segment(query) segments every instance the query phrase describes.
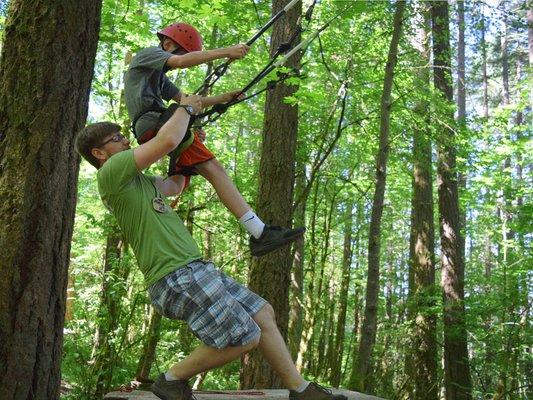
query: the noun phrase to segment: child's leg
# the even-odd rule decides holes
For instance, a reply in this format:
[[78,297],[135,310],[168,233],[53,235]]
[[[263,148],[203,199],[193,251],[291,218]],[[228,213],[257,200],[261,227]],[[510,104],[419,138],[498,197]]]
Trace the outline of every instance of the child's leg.
[[248,232],[256,238],[260,237],[263,231],[265,225],[257,215],[253,211],[249,205],[243,197],[227,174],[224,168],[215,158],[196,165],[195,167],[197,172],[208,180],[215,189],[222,202],[227,208],[241,223]]
[[208,180],[215,189],[219,197],[223,203],[234,216],[238,219],[251,209],[249,205],[243,197],[227,174],[224,168],[217,159],[212,159],[195,166],[198,173]]

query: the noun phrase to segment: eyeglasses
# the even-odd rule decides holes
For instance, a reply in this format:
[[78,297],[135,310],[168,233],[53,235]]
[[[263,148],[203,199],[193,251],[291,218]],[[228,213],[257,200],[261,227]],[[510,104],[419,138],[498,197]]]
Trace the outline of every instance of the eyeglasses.
[[112,136],[112,137],[101,144],[97,147],[102,147],[111,142],[113,142],[117,143],[122,141],[126,138],[120,133],[118,133]]

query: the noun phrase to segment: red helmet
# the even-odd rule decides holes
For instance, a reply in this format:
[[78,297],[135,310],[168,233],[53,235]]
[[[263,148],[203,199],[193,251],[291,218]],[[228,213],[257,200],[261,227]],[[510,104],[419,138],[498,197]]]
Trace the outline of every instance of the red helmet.
[[202,48],[202,39],[200,33],[192,26],[188,24],[179,22],[179,23],[172,24],[158,32],[157,34],[161,41],[166,37],[170,38],[177,43],[188,52],[196,51],[200,51]]

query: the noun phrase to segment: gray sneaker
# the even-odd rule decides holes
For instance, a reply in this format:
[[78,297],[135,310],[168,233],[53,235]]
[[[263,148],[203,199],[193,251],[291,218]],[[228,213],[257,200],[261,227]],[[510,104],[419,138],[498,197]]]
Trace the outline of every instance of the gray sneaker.
[[299,393],[291,390],[289,393],[289,400],[347,400],[347,396],[340,394],[332,394],[331,390],[325,388],[313,382],[311,382],[308,386],[303,392]]
[[194,400],[195,398],[192,393],[192,390],[189,385],[188,381],[182,380],[177,380],[167,381],[164,374],[160,374],[156,380],[151,386],[152,393],[153,393],[158,397],[163,400]]
[[296,240],[302,236],[305,231],[304,227],[292,229],[284,228],[277,226],[271,226],[265,225],[263,232],[259,238],[257,239],[251,235],[249,243],[252,255],[257,257],[262,256]]

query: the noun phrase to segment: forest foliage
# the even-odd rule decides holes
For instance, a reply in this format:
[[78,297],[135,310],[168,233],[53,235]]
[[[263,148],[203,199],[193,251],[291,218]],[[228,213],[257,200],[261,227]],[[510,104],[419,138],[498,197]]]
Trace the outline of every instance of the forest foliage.
[[[297,149],[297,188],[294,203],[305,203],[305,224],[303,332],[310,337],[306,352],[297,356],[305,376],[331,385],[336,365],[341,365],[338,385],[353,389],[352,372],[361,335],[367,267],[367,244],[380,124],[380,104],[395,3],[383,1],[351,2],[323,0],[318,3],[302,37],[306,37],[336,15],[341,14],[303,54],[301,73],[287,82],[298,85],[297,93],[285,101],[299,105],[299,129]],[[467,122],[454,128],[459,172],[466,176],[466,185],[460,189],[460,207],[465,216],[465,310],[473,398],[531,398],[533,369],[531,318],[531,220],[531,45],[528,41],[527,1],[514,1],[465,2]],[[115,223],[98,198],[94,168],[82,161],[79,178],[78,199],[69,275],[71,289],[65,332],[62,372],[71,399],[91,399],[98,376],[98,330],[107,325],[105,368],[111,374],[106,389],[116,388],[134,378],[151,318],[149,300],[133,256],[124,243],[111,268],[104,270],[109,236],[117,235]],[[409,248],[413,158],[412,147],[413,131],[422,127],[435,146],[440,139],[441,124],[455,104],[444,103],[431,87],[418,85],[420,63],[413,41],[421,24],[418,2],[407,3],[392,90],[389,164],[381,233],[381,268],[377,334],[367,391],[385,398],[409,398],[408,376],[405,367],[413,321],[409,320]],[[122,102],[123,74],[132,55],[143,47],[157,45],[156,30],[174,21],[185,21],[198,27],[203,34],[205,48],[223,47],[245,41],[272,16],[270,1],[237,2],[230,0],[105,0],[91,97],[89,122],[106,119],[121,124],[126,134],[130,125]],[[178,202],[177,210],[205,252],[221,269],[246,284],[250,266],[246,234],[219,201],[211,186],[197,176]],[[257,183],[264,105],[264,95],[234,107],[207,129],[207,143],[251,205],[257,202]],[[162,319],[152,376],[188,354],[197,342],[183,323]],[[214,94],[243,87],[268,61],[269,33],[253,45],[248,57],[232,64],[227,75],[216,84]],[[239,388],[239,361],[205,375],[201,388]],[[172,80],[187,93],[193,93],[203,81],[206,66],[171,73]],[[440,268],[437,261],[433,306],[424,310],[437,318],[437,360],[442,358],[442,296],[439,290]],[[457,76],[457,3],[450,3],[454,90]],[[350,231],[349,283],[346,296],[342,297],[342,267],[346,228]],[[347,306],[340,353],[334,350],[340,304]],[[413,111],[420,101],[431,103],[430,122]],[[505,101],[504,58],[507,62],[509,101]],[[437,386],[442,389],[443,373],[439,361]],[[151,172],[165,174],[164,161]],[[434,179],[435,222],[438,214]],[[342,98],[346,98],[345,112],[341,115]],[[0,12],[0,28],[4,23],[4,12]],[[300,343],[288,343],[297,351]]]

